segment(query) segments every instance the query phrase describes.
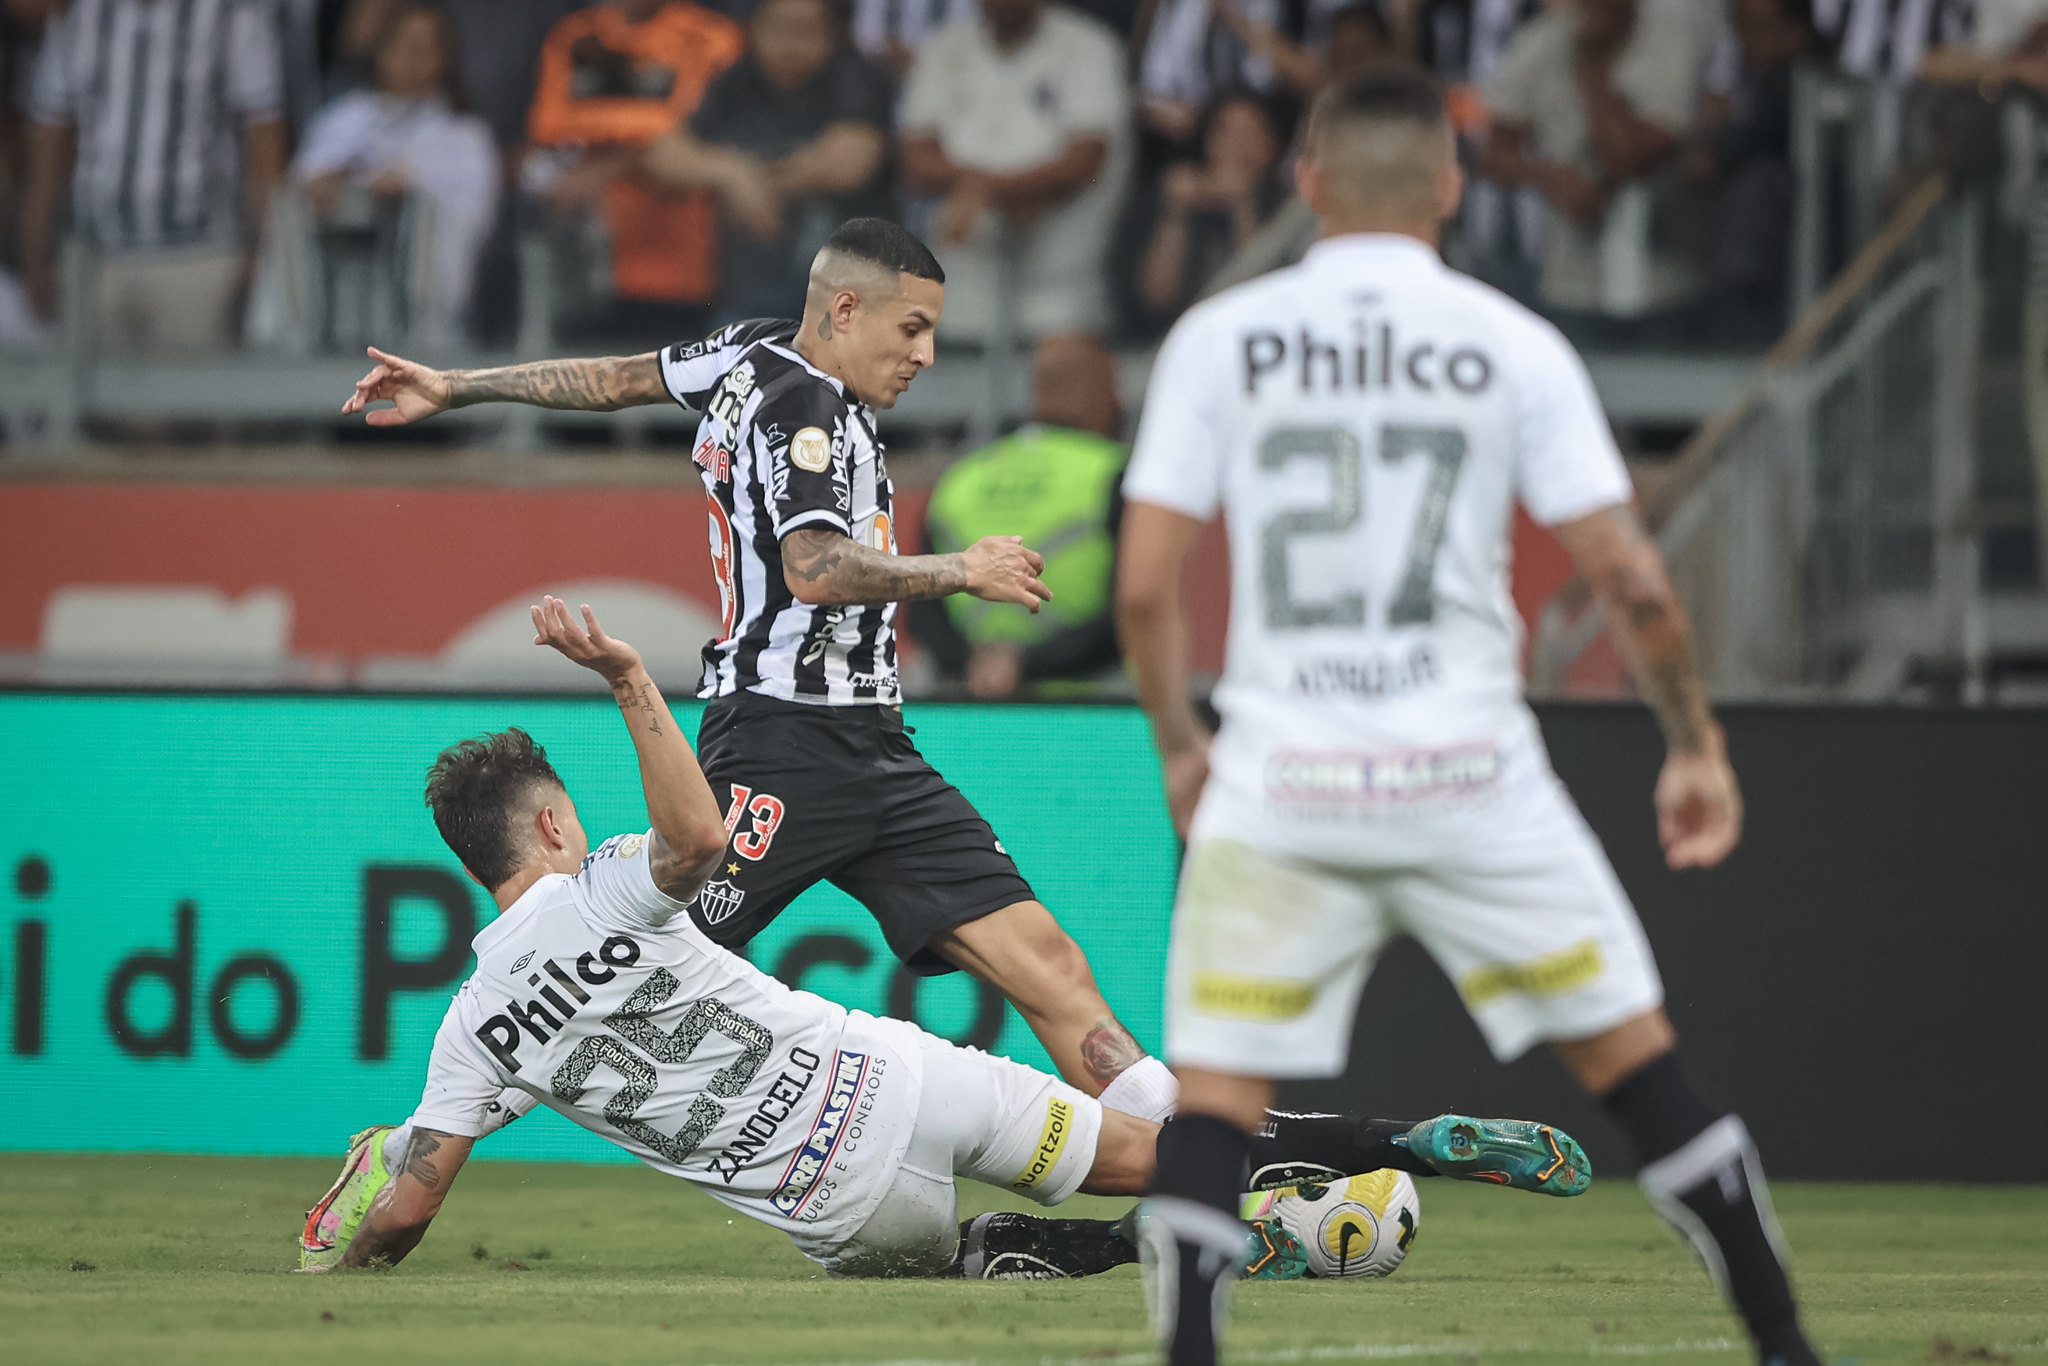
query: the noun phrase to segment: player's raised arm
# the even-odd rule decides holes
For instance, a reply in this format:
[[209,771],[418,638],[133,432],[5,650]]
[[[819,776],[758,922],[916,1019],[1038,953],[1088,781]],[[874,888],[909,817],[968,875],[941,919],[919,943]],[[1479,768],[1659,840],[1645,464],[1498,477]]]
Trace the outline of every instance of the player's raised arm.
[[1180,594],[1182,567],[1203,524],[1189,515],[1135,500],[1127,506],[1119,544],[1116,613],[1119,637],[1164,765],[1169,808],[1176,831],[1184,838],[1207,777],[1208,736],[1189,700],[1189,637]]
[[537,630],[535,643],[549,645],[569,659],[600,674],[610,684],[638,754],[645,799],[655,837],[651,849],[651,872],[658,888],[680,902],[694,899],[724,851],[727,834],[719,807],[690,746],[634,647],[606,635],[589,605],[582,606],[580,625],[562,600],[550,596],[530,610]]
[[[609,411],[664,402],[670,398],[662,382],[658,352],[626,357],[546,360],[511,366],[471,370],[436,370],[371,347],[367,353],[377,364],[357,385],[341,411],[346,415],[362,412],[369,426],[394,426],[412,423],[446,410],[490,402],[511,402],[558,410]],[[394,407],[371,409],[370,404],[389,400]]]
[[345,1268],[397,1264],[417,1246],[444,1201],[449,1187],[474,1146],[475,1139],[414,1127],[401,1166],[372,1203],[338,1265]]
[[1662,556],[1630,508],[1616,505],[1553,527],[1606,608],[1610,630],[1644,698],[1656,712],[1670,750],[1655,791],[1660,840],[1671,868],[1710,867],[1722,861],[1741,839],[1743,802],[1699,670],[1690,622],[1670,582]]

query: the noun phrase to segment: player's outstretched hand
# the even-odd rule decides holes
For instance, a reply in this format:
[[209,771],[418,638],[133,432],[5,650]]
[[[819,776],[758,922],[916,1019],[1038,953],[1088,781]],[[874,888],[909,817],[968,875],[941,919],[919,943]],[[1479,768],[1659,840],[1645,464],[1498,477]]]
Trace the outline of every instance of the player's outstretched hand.
[[984,600],[1022,605],[1035,615],[1044,601],[1052,600],[1052,590],[1038,577],[1045,565],[1042,556],[1026,547],[1019,536],[990,536],[981,538],[961,555],[967,574],[966,592]]
[[1702,868],[1718,865],[1734,850],[1742,834],[1743,804],[1736,779],[1718,735],[1702,752],[1693,753],[1672,752],[1667,758],[1654,791],[1660,843],[1671,869]]
[[[395,426],[414,422],[448,409],[453,388],[446,374],[370,347],[366,352],[378,364],[358,383],[350,399],[342,406],[344,416],[362,411],[369,426]],[[379,400],[392,400],[394,408],[368,410],[368,405]]]
[[530,608],[537,633],[534,644],[550,646],[572,661],[598,673],[610,682],[617,682],[643,663],[639,654],[631,645],[607,635],[589,605],[581,605],[582,624],[578,623],[563,600],[545,595],[543,603]]

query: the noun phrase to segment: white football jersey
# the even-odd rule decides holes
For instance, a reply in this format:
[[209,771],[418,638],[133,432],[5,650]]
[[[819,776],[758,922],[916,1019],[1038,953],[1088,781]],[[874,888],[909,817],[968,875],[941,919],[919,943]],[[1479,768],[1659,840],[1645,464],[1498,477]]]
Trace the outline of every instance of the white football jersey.
[[909,1027],[865,1015],[784,985],[701,935],[680,903],[655,886],[645,851],[650,835],[615,836],[593,851],[577,874],[545,876],[474,938],[477,969],[458,991],[439,1029],[415,1125],[475,1137],[500,1090],[515,1086],[656,1168],[692,1181],[737,1210],[814,1241],[856,1233],[890,1186],[912,1133],[921,1093],[921,1057]]
[[1347,839],[1477,804],[1523,775],[1549,772],[1534,720],[1520,696],[1520,625],[1509,587],[1513,505],[1518,499],[1538,522],[1552,525],[1630,501],[1633,489],[1582,362],[1554,328],[1491,288],[1447,269],[1428,245],[1403,235],[1349,235],[1318,242],[1300,264],[1234,288],[1192,309],[1169,334],[1154,366],[1125,496],[1205,520],[1225,509],[1231,550],[1231,609],[1225,674],[1214,697],[1222,718],[1203,815],[1273,844],[1310,827]]

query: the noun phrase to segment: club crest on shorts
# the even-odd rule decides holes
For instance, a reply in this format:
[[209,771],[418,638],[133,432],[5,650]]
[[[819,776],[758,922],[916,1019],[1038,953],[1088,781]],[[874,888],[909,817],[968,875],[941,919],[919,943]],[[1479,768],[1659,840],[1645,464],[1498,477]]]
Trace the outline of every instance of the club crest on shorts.
[[704,925],[715,925],[730,919],[739,909],[747,893],[729,880],[722,879],[705,884],[698,895],[697,903]]
[[791,462],[799,468],[814,473],[826,471],[831,461],[831,442],[826,433],[820,428],[813,426],[799,429],[791,439],[789,449]]

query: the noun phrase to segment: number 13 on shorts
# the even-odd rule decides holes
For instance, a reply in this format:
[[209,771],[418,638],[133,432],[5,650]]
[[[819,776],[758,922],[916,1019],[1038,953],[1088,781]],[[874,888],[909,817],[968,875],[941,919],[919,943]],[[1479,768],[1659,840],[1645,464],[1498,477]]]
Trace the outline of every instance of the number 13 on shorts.
[[[759,861],[767,854],[786,813],[783,800],[770,794],[758,793],[745,785],[731,784],[732,798],[725,817],[725,828],[731,837],[733,853],[752,861]],[[744,817],[750,820],[750,829],[737,829]]]

